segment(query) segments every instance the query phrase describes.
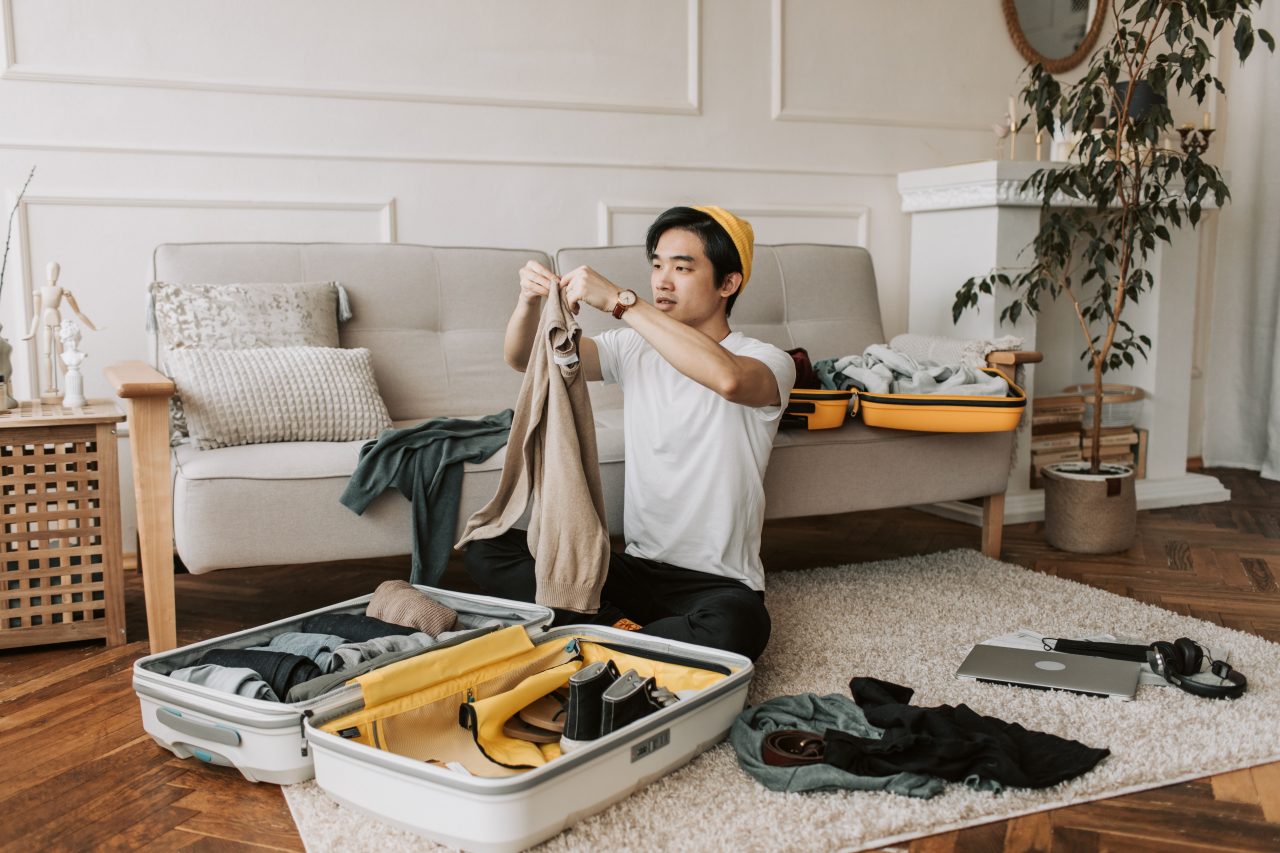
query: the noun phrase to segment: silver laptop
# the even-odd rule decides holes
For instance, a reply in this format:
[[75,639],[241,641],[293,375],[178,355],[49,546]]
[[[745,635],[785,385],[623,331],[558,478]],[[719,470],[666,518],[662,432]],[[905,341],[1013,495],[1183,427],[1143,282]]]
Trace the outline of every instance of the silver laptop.
[[1064,653],[978,644],[974,647],[956,672],[958,678],[1044,689],[1056,689],[1107,697],[1134,698],[1141,668],[1138,663]]

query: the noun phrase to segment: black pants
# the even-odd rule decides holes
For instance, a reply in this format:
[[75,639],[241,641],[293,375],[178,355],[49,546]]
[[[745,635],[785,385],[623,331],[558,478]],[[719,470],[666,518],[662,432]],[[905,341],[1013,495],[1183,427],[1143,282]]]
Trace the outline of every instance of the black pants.
[[[755,659],[765,650],[772,626],[761,592],[753,590],[740,581],[619,553],[612,553],[602,600],[626,617],[642,625],[642,633],[731,651]],[[464,563],[469,576],[487,595],[529,602],[535,601],[536,587],[533,558],[528,548],[526,530],[512,529],[493,539],[475,540],[468,544]],[[581,624],[596,621],[594,617],[557,609],[555,624]]]

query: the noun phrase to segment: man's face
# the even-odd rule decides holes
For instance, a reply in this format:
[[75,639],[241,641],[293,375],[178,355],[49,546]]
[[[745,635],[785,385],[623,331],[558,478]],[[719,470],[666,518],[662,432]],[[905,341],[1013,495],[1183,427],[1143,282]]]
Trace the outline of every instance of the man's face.
[[701,238],[695,233],[681,229],[669,229],[660,236],[651,259],[651,285],[655,306],[675,319],[690,325],[696,325],[715,316],[726,301],[717,287],[713,267],[706,255]]

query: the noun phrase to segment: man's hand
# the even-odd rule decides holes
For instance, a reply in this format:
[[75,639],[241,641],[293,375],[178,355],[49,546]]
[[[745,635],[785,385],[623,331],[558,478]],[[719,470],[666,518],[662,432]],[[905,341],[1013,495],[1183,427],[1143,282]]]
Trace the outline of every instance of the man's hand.
[[562,285],[565,289],[565,300],[576,315],[579,310],[579,303],[583,302],[600,311],[611,312],[617,301],[621,289],[589,267],[581,266],[562,277]]
[[559,278],[553,273],[535,261],[529,260],[519,272],[520,300],[529,305],[536,305],[540,299],[549,295],[551,286],[560,282]]

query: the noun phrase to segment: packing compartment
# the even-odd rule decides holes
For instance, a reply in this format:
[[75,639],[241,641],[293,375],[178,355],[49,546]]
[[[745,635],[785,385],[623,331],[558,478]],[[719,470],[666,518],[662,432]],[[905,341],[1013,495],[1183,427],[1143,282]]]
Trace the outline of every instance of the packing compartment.
[[[360,688],[335,675],[335,687],[315,698],[293,703],[251,698],[168,677],[170,672],[195,664],[206,652],[216,648],[244,649],[265,644],[278,634],[297,630],[310,616],[338,613],[363,614],[372,594],[282,620],[139,659],[133,667],[133,685],[139,699],[144,727],[156,742],[181,758],[193,757],[207,763],[237,768],[249,781],[291,784],[312,778],[314,769],[303,726],[304,718],[317,707],[344,696],[359,696]],[[520,633],[540,631],[552,622],[552,610],[538,605],[419,586],[419,590],[458,612],[459,628],[468,632],[422,650],[417,657],[440,653],[474,639],[514,627]]]
[[[1026,405],[1026,397],[1022,389],[1010,381],[1008,395],[1003,397],[925,394],[876,394],[858,391],[858,410],[863,421],[869,426],[903,430],[934,432],[996,432],[1016,429]],[[996,368],[982,368],[984,373],[1000,375]]]
[[782,420],[783,424],[803,426],[810,430],[834,428],[838,428],[844,423],[846,416],[851,417],[857,414],[859,403],[858,395],[852,390],[808,389],[792,390]]
[[[406,660],[356,679],[361,695],[334,696],[304,721],[319,786],[341,803],[444,844],[479,851],[515,851],[546,839],[679,767],[722,739],[744,705],[753,669],[750,660],[736,654],[604,627],[576,625],[555,628],[531,639],[527,632],[506,629],[437,653]],[[523,707],[560,687],[582,666],[612,659],[621,673],[633,669],[679,696],[679,700],[563,755],[557,743],[539,745],[504,735],[503,725]]]

